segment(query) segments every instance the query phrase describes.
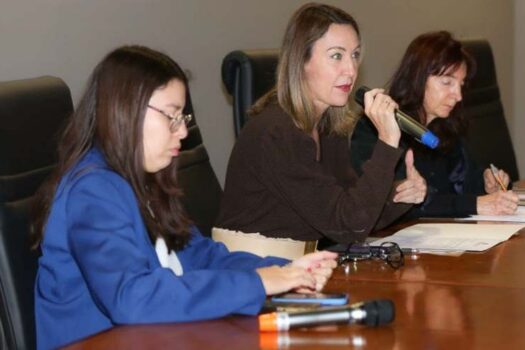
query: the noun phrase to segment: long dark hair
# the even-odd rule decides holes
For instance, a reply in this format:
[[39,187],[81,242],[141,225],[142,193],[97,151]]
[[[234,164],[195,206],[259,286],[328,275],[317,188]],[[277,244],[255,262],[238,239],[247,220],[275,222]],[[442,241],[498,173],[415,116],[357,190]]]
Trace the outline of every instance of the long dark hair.
[[[415,38],[408,47],[397,70],[390,81],[389,95],[399,104],[400,109],[417,118],[425,126],[427,118],[423,105],[427,79],[432,75],[443,75],[450,69],[455,70],[465,63],[467,70],[466,83],[475,74],[475,61],[458,40],[454,39],[450,32],[444,31],[437,31],[423,34]],[[437,118],[430,123],[429,128],[439,136],[441,142],[439,148],[443,150],[448,150],[453,147],[457,140],[466,133],[467,123],[461,112],[461,102],[454,107],[448,118]]]
[[[250,114],[255,114],[261,111],[264,106],[277,100],[282,108],[291,116],[297,126],[302,130],[308,133],[312,131],[316,122],[313,103],[308,97],[308,90],[304,68],[305,64],[310,60],[313,46],[328,30],[331,24],[339,24],[350,25],[355,31],[359,38],[360,34],[358,24],[351,15],[340,9],[329,5],[314,3],[309,3],[300,7],[292,16],[288,23],[281,46],[277,71],[277,82],[275,88],[256,102]],[[329,107],[325,114],[328,118],[323,118],[321,128],[325,123],[328,130],[341,134],[347,134],[355,122],[356,118],[351,112],[349,105],[341,107]]]
[[40,190],[37,197],[37,207],[33,241],[35,247],[41,242],[57,186],[64,174],[70,169],[95,145],[100,149],[110,167],[129,182],[135,193],[152,243],[158,237],[164,238],[169,249],[176,250],[182,249],[189,239],[189,223],[179,199],[181,194],[176,181],[176,160],[169,166],[154,174],[147,173],[144,169],[143,126],[148,102],[155,90],[164,86],[174,79],[184,82],[187,97],[189,93],[186,76],[177,63],[164,54],[142,46],[124,46],[109,53],[95,68],[90,78],[85,92],[75,112],[68,122],[58,148],[58,164],[53,174]]

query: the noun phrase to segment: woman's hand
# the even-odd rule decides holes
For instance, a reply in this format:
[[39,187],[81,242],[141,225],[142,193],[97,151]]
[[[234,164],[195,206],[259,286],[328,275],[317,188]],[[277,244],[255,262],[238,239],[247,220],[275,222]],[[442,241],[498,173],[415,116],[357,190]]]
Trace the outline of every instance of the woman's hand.
[[311,290],[315,289],[316,281],[312,273],[303,268],[287,265],[282,267],[278,266],[271,266],[257,269],[256,271],[259,275],[261,279],[267,295],[277,294],[286,292],[292,289],[305,288],[303,289]]
[[378,131],[378,138],[389,145],[396,148],[398,147],[401,134],[399,127],[395,119],[394,110],[399,107],[396,102],[391,99],[388,95],[384,94],[384,89],[372,89],[365,93],[364,98],[364,109],[365,113]]
[[413,152],[410,148],[406,153],[405,158],[406,170],[407,178],[396,187],[396,193],[394,196],[393,201],[397,203],[405,203],[418,204],[422,202],[426,196],[427,188],[425,179],[418,172],[414,165],[414,159]]
[[333,270],[337,266],[336,259],[338,254],[325,251],[308,254],[293,261],[284,267],[274,266],[256,269],[256,271],[260,276],[267,295],[279,294],[293,289],[299,292],[306,293],[323,290],[322,289],[331,275]]
[[511,191],[504,192],[502,191],[498,191],[493,193],[482,196],[477,196],[477,213],[480,215],[507,215],[514,214],[517,210],[519,199],[517,195]]
[[[499,191],[501,188],[490,168],[486,168],[483,174],[484,180],[484,184],[485,192],[489,194]],[[504,171],[500,169],[497,174],[502,181],[503,185],[507,188],[510,182],[510,178],[508,174]]]
[[338,254],[333,252],[323,251],[308,254],[292,261],[291,266],[301,267],[311,272],[316,282],[315,284],[315,288],[307,290],[303,288],[294,288],[296,291],[304,293],[322,290],[332,274],[333,270],[337,265],[336,261]]

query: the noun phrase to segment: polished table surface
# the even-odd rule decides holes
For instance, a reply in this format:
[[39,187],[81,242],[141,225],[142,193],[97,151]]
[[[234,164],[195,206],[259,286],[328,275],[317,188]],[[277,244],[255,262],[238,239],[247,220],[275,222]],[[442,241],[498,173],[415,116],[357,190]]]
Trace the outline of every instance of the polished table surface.
[[330,326],[302,329],[279,333],[259,333],[256,317],[233,316],[219,320],[179,324],[131,326],[121,326],[99,334],[67,347],[67,349],[206,349],[324,349],[352,347],[382,349],[525,349],[525,234],[520,234],[483,253],[465,253],[460,256],[441,256],[425,254],[406,255],[404,267],[394,270],[382,261],[373,260],[356,262],[337,269],[326,287],[325,292],[348,292],[352,302],[375,299],[391,299],[396,307],[396,318],[392,324],[376,328],[352,325],[348,326]]

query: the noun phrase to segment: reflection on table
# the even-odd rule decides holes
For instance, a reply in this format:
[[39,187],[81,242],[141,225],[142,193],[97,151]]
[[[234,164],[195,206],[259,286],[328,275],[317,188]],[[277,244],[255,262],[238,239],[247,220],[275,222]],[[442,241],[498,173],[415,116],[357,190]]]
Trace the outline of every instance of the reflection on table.
[[369,328],[362,326],[331,326],[298,329],[280,333],[259,333],[256,317],[233,316],[218,320],[191,323],[118,327],[67,347],[67,349],[148,349],[167,348],[190,349],[320,349],[343,348],[402,349],[492,349],[496,348],[525,349],[525,237],[518,235],[484,253],[466,253],[458,257],[418,254],[414,256],[406,256],[405,266],[396,270],[379,260],[360,261],[339,267],[326,287],[326,292],[348,292],[352,302],[375,299],[390,299],[396,304],[396,318],[391,325],[377,328]]

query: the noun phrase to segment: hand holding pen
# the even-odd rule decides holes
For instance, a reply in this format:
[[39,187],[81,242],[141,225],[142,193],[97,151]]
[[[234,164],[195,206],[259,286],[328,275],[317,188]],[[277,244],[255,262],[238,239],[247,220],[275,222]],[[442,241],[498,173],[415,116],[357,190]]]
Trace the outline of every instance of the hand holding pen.
[[510,181],[510,178],[507,173],[502,170],[498,170],[492,163],[489,169],[484,170],[485,191],[489,194],[477,197],[477,214],[482,215],[508,215],[513,214],[516,212],[519,200],[517,195],[511,191],[507,191],[507,188]]
[[484,172],[484,185],[486,193],[490,194],[496,192],[500,190],[503,191],[507,190],[510,179],[509,175],[505,171],[498,169],[492,164],[490,164],[490,168],[487,168]]

